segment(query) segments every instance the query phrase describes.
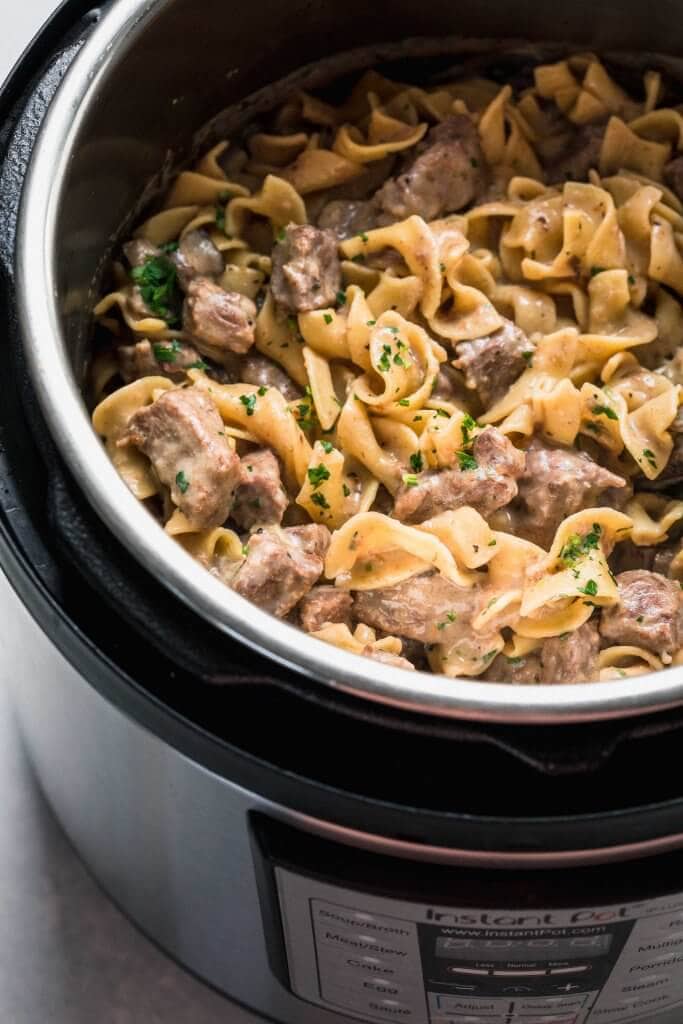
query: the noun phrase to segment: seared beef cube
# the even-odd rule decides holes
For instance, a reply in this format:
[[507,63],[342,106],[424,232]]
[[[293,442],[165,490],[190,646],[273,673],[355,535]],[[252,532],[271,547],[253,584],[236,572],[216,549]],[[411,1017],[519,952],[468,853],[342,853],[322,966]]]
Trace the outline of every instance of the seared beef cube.
[[223,272],[224,266],[223,257],[204,230],[193,230],[185,235],[180,242],[178,249],[170,256],[176,268],[178,282],[183,290],[187,291],[190,282],[199,277],[216,278]]
[[645,647],[658,655],[670,655],[679,649],[683,641],[683,593],[679,584],[657,573],[644,570],[630,570],[616,576],[620,597],[619,604],[603,609],[600,626],[602,637],[611,644]]
[[231,516],[242,529],[250,529],[256,524],[280,524],[288,504],[288,498],[283,488],[278,460],[270,449],[262,449],[244,456],[241,461],[242,469],[241,482],[235,493]]
[[288,375],[275,363],[263,356],[253,354],[246,357],[241,363],[237,371],[239,382],[249,383],[261,387],[275,387],[288,402],[298,400],[301,396],[301,391]]
[[598,672],[599,635],[596,624],[590,620],[567,635],[545,639],[541,649],[541,662],[543,671],[542,682],[550,684],[567,684],[597,680]]
[[506,320],[501,328],[489,335],[474,340],[462,342],[455,347],[459,357],[453,365],[464,373],[466,385],[469,389],[476,390],[484,408],[488,409],[500,398],[526,369],[533,355],[534,347],[525,334],[512,321]]
[[315,584],[323,572],[323,558],[329,542],[329,532],[325,527],[311,525],[287,529],[282,531],[257,533],[250,538],[246,557],[231,584],[235,591],[277,617],[283,618]]
[[472,591],[455,585],[440,574],[428,573],[413,577],[394,586],[355,592],[353,615],[355,620],[391,635],[397,635],[425,643],[447,643],[462,636],[464,631],[468,630],[474,610]]
[[371,659],[399,669],[414,671],[415,666],[410,661],[403,657],[386,651],[375,649],[372,645],[368,645],[361,651],[362,655]]
[[679,156],[668,163],[664,168],[664,181],[681,201],[683,201],[683,156]]
[[144,239],[140,238],[131,240],[123,245],[123,251],[131,267],[142,267],[148,260],[156,258],[161,255],[161,250],[156,246]]
[[426,471],[418,476],[416,485],[412,480],[403,484],[396,495],[394,515],[403,522],[421,522],[442,512],[468,506],[475,508],[484,517],[509,503],[517,493],[517,480],[525,470],[525,456],[497,428],[489,427],[475,438],[471,454],[463,453],[461,464],[454,468]]
[[160,481],[170,489],[172,501],[198,530],[220,525],[226,520],[231,510],[234,491],[241,477],[239,457],[232,451],[223,435],[223,423],[214,403],[208,395],[194,388],[168,390],[151,404],[133,414],[119,445],[135,445],[149,458]]
[[535,651],[521,657],[511,658],[501,654],[496,657],[484,674],[480,678],[486,681],[515,684],[516,685],[531,685],[540,684],[543,680],[543,671],[539,654]]
[[418,215],[429,222],[447,213],[461,210],[484,189],[483,159],[477,129],[469,117],[462,115],[454,115],[430,130],[415,159],[400,176],[388,180],[377,193],[375,198],[385,222],[402,220],[412,215]]
[[547,167],[547,180],[552,183],[563,183],[567,181],[587,181],[589,171],[598,167],[605,126],[600,124],[588,124],[579,129],[571,144],[559,159]]
[[271,290],[278,305],[289,313],[297,313],[327,307],[333,304],[341,287],[341,270],[337,250],[337,239],[331,231],[321,230],[310,225],[289,224],[285,230],[283,238],[277,242],[272,252]]
[[183,317],[184,328],[202,352],[213,358],[220,358],[222,352],[245,354],[253,344],[256,314],[256,307],[253,301],[240,293],[225,290],[212,280],[200,277],[193,280],[187,286]]
[[121,375],[126,383],[147,376],[163,376],[173,380],[183,379],[185,370],[199,362],[199,353],[191,346],[175,339],[159,341],[152,344],[149,340],[145,339],[133,345],[118,347],[117,354]]
[[333,200],[325,204],[318,217],[318,227],[333,232],[336,237],[340,241],[370,230],[377,226],[377,213],[376,206],[372,201],[364,200]]
[[353,602],[350,592],[341,589],[334,586],[321,585],[313,588],[300,602],[299,609],[301,625],[306,632],[318,632],[326,623],[343,623],[350,627]]
[[594,462],[587,454],[565,449],[548,447],[535,441],[526,451],[526,469],[519,481],[519,493],[514,512],[515,533],[547,549],[551,545],[556,529],[563,520],[577,511],[603,504],[613,506],[630,493],[625,480]]

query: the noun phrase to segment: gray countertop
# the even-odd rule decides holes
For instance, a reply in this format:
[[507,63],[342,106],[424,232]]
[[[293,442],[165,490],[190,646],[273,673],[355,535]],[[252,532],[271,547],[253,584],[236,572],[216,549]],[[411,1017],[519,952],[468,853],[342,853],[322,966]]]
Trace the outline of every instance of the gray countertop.
[[[77,857],[38,790],[20,748],[3,679],[13,669],[0,658],[0,805],[3,809],[0,844],[0,1021],[5,1024],[220,1024],[257,1024],[257,1018],[238,1008],[190,976],[150,943],[111,903]],[[24,0],[5,14],[0,40],[0,82],[56,4],[55,0]],[[8,593],[8,584],[0,574],[0,614]]]

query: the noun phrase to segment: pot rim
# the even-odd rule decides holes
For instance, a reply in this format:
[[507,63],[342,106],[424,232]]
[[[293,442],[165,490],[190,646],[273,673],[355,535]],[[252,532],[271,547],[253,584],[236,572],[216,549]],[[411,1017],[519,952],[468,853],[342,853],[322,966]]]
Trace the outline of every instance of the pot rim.
[[170,0],[115,0],[73,61],[50,106],[31,159],[19,215],[17,251],[17,299],[30,374],[47,424],[63,457],[95,511],[133,556],[177,597],[220,630],[321,683],[372,700],[423,713],[485,721],[552,724],[630,716],[683,703],[683,667],[673,667],[651,674],[617,681],[528,687],[403,671],[333,647],[264,612],[213,577],[161,529],[121,480],[91,425],[80,388],[71,367],[55,300],[58,211],[74,141],[109,69],[155,11]]

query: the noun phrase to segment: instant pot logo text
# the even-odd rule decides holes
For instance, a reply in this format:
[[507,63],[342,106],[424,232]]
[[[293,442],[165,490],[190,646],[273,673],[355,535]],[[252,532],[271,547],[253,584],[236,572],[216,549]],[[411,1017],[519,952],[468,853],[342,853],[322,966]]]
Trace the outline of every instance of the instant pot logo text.
[[459,928],[470,927],[525,929],[542,927],[591,926],[609,925],[611,923],[634,918],[639,916],[639,911],[648,907],[646,903],[603,908],[588,908],[553,911],[483,911],[445,910],[429,907],[425,909],[425,920],[442,926],[443,934],[449,934],[449,927]]

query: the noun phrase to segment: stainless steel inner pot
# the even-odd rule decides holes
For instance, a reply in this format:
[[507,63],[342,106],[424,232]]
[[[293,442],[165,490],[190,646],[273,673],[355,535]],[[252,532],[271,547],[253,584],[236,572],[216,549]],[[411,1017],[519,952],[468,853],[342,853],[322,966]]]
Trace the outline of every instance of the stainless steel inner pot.
[[[330,75],[337,54],[360,48],[355,60],[337,62],[340,67],[366,67],[391,54],[445,50],[497,54],[517,38],[563,47],[640,53],[647,64],[646,51],[683,56],[683,11],[677,0],[660,0],[660,4],[579,0],[563,5],[545,0],[481,0],[476,4],[437,0],[426,3],[350,0],[338,5],[317,0],[265,0],[247,5],[227,4],[222,0],[113,0],[71,66],[47,115],[32,161],[20,213],[18,254],[18,298],[31,374],[43,412],[63,456],[95,510],[135,557],[176,595],[221,630],[323,683],[375,700],[430,713],[506,722],[563,722],[629,715],[683,703],[683,667],[619,682],[527,688],[403,672],[325,645],[256,608],[213,578],[163,532],[122,483],[92,429],[81,391],[92,307],[102,266],[141,200],[178,161],[222,133],[247,112],[241,101],[287,75],[314,81]],[[255,107],[273,98],[266,92],[256,96]]]

